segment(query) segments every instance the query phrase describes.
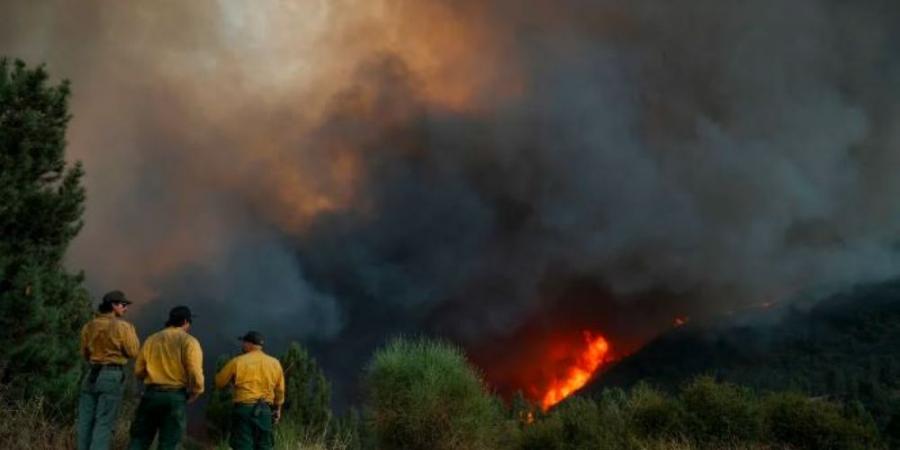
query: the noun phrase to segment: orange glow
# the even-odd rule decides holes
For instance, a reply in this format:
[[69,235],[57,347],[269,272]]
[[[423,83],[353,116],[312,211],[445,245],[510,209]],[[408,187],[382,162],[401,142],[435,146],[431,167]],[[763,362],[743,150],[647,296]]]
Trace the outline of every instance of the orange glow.
[[547,410],[567,397],[582,387],[588,382],[599,367],[606,361],[606,357],[609,351],[609,344],[603,336],[584,331],[585,347],[577,357],[574,362],[566,371],[564,377],[555,379],[551,381],[548,388],[543,395],[540,402],[543,410]]
[[687,323],[689,319],[687,317],[679,316],[680,317],[676,317],[673,321],[673,326],[678,327],[682,326]]

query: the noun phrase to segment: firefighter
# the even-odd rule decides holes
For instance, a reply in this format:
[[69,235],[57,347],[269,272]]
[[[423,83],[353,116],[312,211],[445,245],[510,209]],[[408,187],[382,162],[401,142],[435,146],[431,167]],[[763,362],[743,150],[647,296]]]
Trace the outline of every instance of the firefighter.
[[177,306],[171,310],[164,329],[147,338],[135,364],[135,376],[144,381],[144,391],[137,409],[130,432],[131,437],[129,450],[147,450],[158,432],[158,450],[174,450],[179,444],[186,429],[186,405],[194,402],[204,390],[204,378],[202,370],[202,350],[196,338],[188,334],[194,317],[187,306]]
[[273,448],[273,425],[279,421],[285,397],[285,381],[283,371],[279,361],[263,352],[264,337],[259,333],[251,330],[238,339],[242,342],[243,354],[232,359],[219,371],[215,378],[216,389],[222,389],[231,382],[233,386],[233,405],[231,417],[231,430],[229,443],[234,450],[264,450]]
[[109,448],[111,436],[114,429],[124,392],[125,366],[128,360],[136,357],[139,351],[139,341],[133,325],[122,319],[131,303],[121,291],[116,290],[105,294],[98,308],[98,315],[83,327],[81,333],[81,351],[85,359],[90,365],[90,369],[82,383],[78,411],[77,429],[79,450],[104,450]]

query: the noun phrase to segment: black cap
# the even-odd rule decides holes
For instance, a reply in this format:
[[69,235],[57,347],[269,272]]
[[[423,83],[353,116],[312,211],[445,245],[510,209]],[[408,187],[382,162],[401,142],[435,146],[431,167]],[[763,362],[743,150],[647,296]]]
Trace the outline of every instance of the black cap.
[[169,318],[165,325],[170,326],[177,326],[185,322],[191,323],[193,318],[197,317],[191,313],[190,309],[186,306],[177,306],[171,309],[169,313]]
[[102,299],[102,303],[110,305],[119,303],[120,304],[125,304],[127,305],[132,303],[125,295],[122,291],[116,290],[108,292],[104,295]]
[[264,343],[264,338],[262,334],[258,332],[254,331],[248,331],[244,336],[238,337],[239,340],[253,344],[262,346]]

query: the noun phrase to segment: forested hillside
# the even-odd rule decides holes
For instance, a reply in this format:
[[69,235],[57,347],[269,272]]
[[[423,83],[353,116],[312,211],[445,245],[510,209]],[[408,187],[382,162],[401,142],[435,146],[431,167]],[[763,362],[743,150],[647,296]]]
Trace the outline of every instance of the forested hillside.
[[858,287],[809,305],[800,302],[683,326],[663,335],[637,353],[610,367],[587,391],[593,394],[608,386],[629,386],[642,380],[671,391],[698,374],[709,374],[719,379],[766,390],[797,389],[815,396],[824,396],[853,403],[860,400],[882,427],[895,432],[900,423],[900,293],[900,281]]

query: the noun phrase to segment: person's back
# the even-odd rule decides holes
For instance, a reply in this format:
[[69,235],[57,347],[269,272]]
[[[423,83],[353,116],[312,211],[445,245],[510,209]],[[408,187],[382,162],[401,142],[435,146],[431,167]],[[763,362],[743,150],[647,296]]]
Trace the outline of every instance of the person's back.
[[283,380],[283,372],[280,362],[275,358],[264,353],[260,348],[241,355],[234,358],[234,391],[233,402],[238,403],[254,403],[261,399],[270,404],[275,404],[276,389]]
[[171,309],[165,328],[147,338],[135,364],[135,375],[144,382],[144,390],[132,423],[129,450],[149,450],[158,432],[158,450],[174,450],[179,444],[186,429],[186,405],[194,401],[204,391],[204,380],[202,370],[202,352],[198,341],[188,333],[193,318],[188,307],[181,306]]
[[[168,327],[152,335],[146,339],[135,369],[136,375],[144,381],[145,386],[153,386],[165,389],[182,389],[194,392],[202,392],[203,388],[202,370],[197,366],[202,357],[198,340],[179,327]],[[196,367],[190,367],[193,361]],[[201,375],[198,381],[197,374]]]
[[100,313],[83,327],[81,335],[82,343],[82,351],[85,357],[91,365],[124,366],[128,360],[136,357],[139,349],[139,343],[136,337],[136,331],[132,324],[118,317],[113,312]]
[[90,370],[82,383],[79,401],[77,428],[77,445],[79,450],[105,450],[109,448],[111,436],[116,422],[124,391],[124,368],[128,360],[136,357],[139,350],[139,343],[134,327],[121,318],[125,313],[130,302],[121,291],[111,291],[105,295],[98,309],[100,313],[83,327],[81,333],[81,353],[90,366]]
[[280,361],[262,352],[263,338],[259,332],[251,331],[241,338],[243,354],[232,359],[220,370],[215,379],[216,388],[222,389],[230,383],[234,385],[231,421],[230,446],[236,450],[267,450],[272,448],[274,443],[273,432],[273,424],[279,420],[285,396],[285,380]]

